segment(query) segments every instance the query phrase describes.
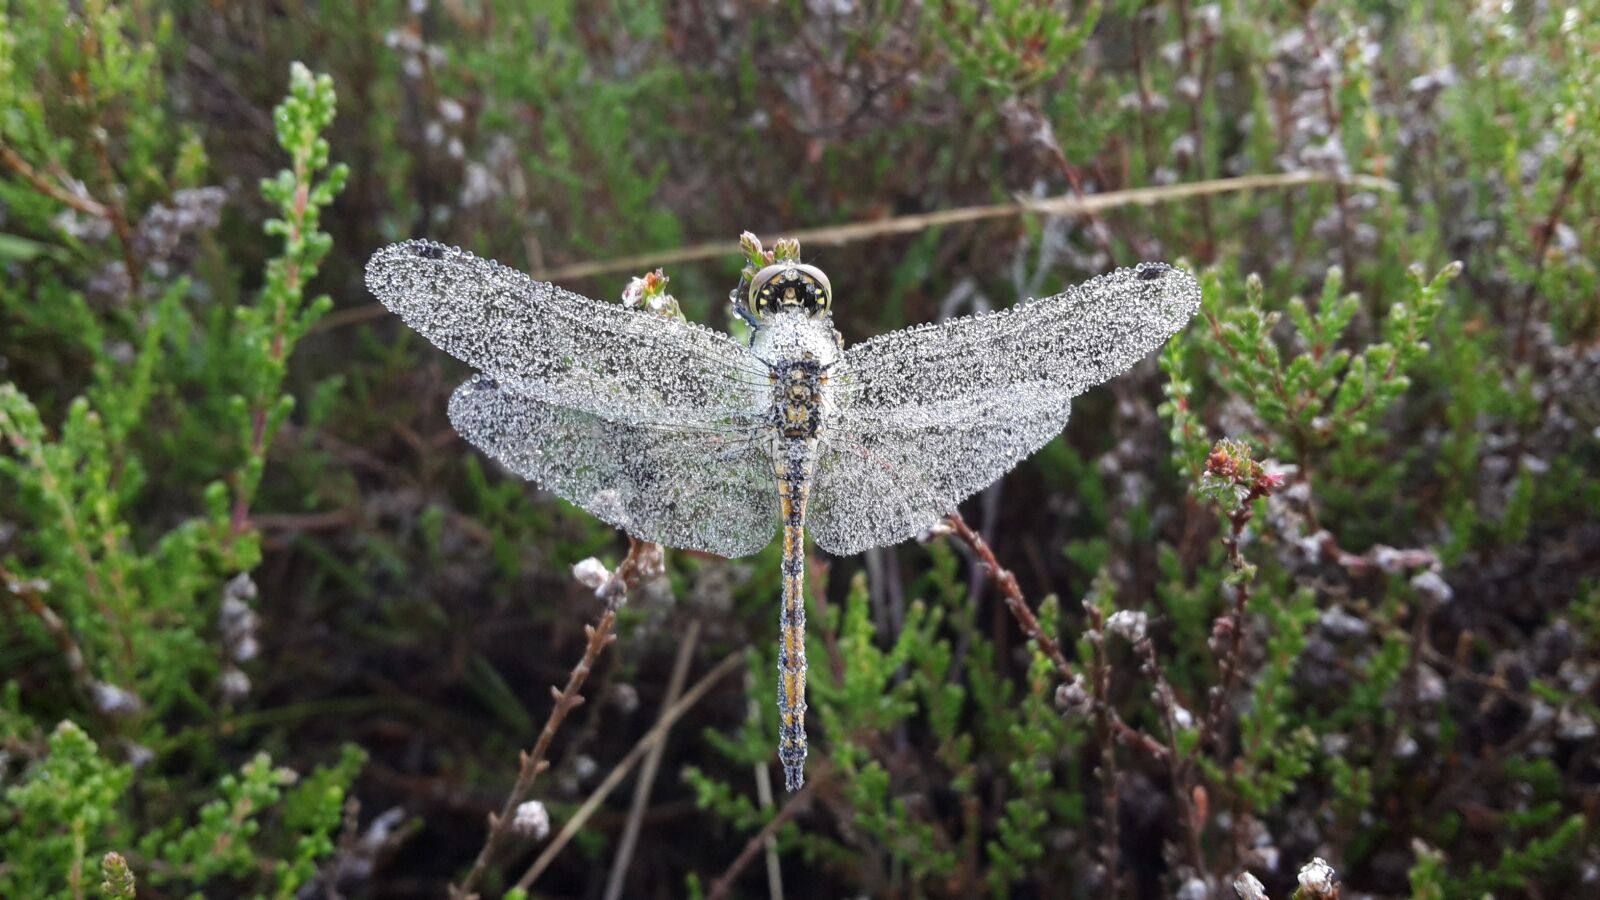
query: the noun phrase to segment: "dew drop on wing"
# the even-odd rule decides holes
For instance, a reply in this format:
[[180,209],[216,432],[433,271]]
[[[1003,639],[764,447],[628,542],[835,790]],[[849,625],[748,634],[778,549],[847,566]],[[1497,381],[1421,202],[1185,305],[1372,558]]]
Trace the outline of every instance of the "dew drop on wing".
[[423,258],[436,260],[445,258],[445,251],[442,245],[431,243],[425,243],[416,247],[414,251],[415,255]]
[[1159,279],[1163,277],[1166,270],[1162,268],[1154,266],[1144,266],[1139,269],[1138,276],[1140,280],[1151,281]]
[[498,382],[490,375],[483,373],[478,373],[473,380],[473,387],[477,390],[494,390],[498,388]]

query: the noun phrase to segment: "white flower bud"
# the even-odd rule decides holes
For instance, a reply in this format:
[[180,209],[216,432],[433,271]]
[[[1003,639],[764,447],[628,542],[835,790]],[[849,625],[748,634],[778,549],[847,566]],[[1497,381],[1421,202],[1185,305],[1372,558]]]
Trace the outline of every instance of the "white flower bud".
[[1311,900],[1331,900],[1337,896],[1337,884],[1335,871],[1324,859],[1317,857],[1303,867],[1298,874],[1298,881],[1301,890]]
[[1240,877],[1232,883],[1239,900],[1268,900],[1264,887],[1260,881],[1252,874],[1245,872]]
[[610,573],[604,564],[594,557],[589,557],[572,566],[573,577],[581,584],[593,590],[598,590],[610,577]]
[[1119,635],[1130,643],[1137,643],[1145,639],[1148,622],[1148,614],[1142,611],[1120,610],[1113,613],[1106,621],[1106,630],[1113,634]]
[[550,829],[550,818],[547,810],[543,803],[537,800],[530,800],[519,805],[514,814],[511,825],[514,832],[541,842],[548,836]]

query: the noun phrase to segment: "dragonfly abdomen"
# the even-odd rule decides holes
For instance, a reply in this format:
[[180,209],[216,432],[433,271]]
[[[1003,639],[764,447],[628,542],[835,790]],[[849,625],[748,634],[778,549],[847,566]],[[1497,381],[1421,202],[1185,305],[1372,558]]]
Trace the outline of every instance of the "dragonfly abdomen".
[[786,788],[793,792],[803,785],[807,742],[805,730],[807,665],[805,653],[804,552],[804,519],[816,454],[816,438],[784,438],[774,442],[774,473],[778,488],[783,526],[782,591],[780,617],[780,644],[778,658],[779,758],[784,767]]

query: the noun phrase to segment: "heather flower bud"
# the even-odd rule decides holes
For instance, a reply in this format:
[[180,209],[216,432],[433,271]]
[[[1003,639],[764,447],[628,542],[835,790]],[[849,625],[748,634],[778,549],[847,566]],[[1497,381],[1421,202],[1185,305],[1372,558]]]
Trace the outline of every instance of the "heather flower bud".
[[1300,890],[1308,900],[1338,900],[1338,885],[1333,868],[1321,858],[1317,857],[1303,867],[1298,874]]
[[1232,884],[1239,900],[1268,900],[1263,884],[1252,874],[1245,872]]
[[1142,611],[1120,610],[1115,612],[1107,619],[1105,628],[1109,632],[1120,636],[1130,643],[1137,643],[1145,639],[1148,621],[1148,614]]
[[593,590],[598,590],[605,584],[610,577],[610,572],[599,560],[593,557],[589,557],[572,566],[572,576],[581,584]]
[[1091,699],[1086,687],[1086,683],[1081,675],[1077,675],[1071,682],[1063,683],[1057,687],[1055,695],[1055,704],[1058,710],[1064,715],[1079,715],[1087,712],[1091,704]]
[[530,800],[519,805],[516,809],[510,826],[514,832],[537,841],[542,841],[548,836],[550,829],[550,820],[548,812],[543,803],[537,800]]

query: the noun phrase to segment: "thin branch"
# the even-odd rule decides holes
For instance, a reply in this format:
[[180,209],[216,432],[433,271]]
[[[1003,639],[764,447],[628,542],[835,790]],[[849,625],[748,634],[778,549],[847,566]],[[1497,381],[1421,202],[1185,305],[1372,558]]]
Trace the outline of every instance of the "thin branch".
[[[984,566],[990,579],[999,590],[1007,608],[1020,625],[1024,633],[1053,664],[1060,675],[1069,683],[1080,675],[1066,659],[1057,641],[1044,632],[1022,593],[1014,575],[1000,564],[985,540],[970,527],[957,512],[944,517],[954,534],[975,552]],[[1119,741],[1142,750],[1156,760],[1166,760],[1168,750],[1155,738],[1126,724],[1117,711],[1105,704],[1096,704],[1104,707],[1112,730]]]
[[1120,838],[1120,782],[1113,733],[1110,681],[1111,669],[1105,650],[1104,620],[1100,609],[1086,599],[1084,603],[1092,629],[1093,660],[1091,674],[1092,695],[1095,701],[1094,712],[1101,752],[1100,777],[1103,813],[1101,859],[1105,870],[1106,896],[1115,900],[1120,894],[1120,864],[1119,860]]
[[571,817],[562,829],[518,881],[516,886],[526,889],[546,871],[557,855],[576,835],[605,800],[654,746],[662,743],[673,724],[704,697],[715,684],[730,673],[745,664],[745,657],[735,654],[726,658],[691,687],[680,700],[669,708],[651,730],[645,734],[629,753],[607,776]]
[[551,688],[554,705],[532,752],[521,752],[518,777],[498,814],[490,813],[488,835],[471,869],[459,885],[451,888],[451,897],[471,899],[499,847],[511,833],[516,810],[526,798],[537,776],[549,767],[546,757],[555,735],[570,712],[585,701],[579,693],[600,654],[615,638],[612,633],[618,609],[628,590],[645,577],[660,573],[661,567],[660,546],[630,538],[630,552],[597,593],[607,604],[597,625],[585,626],[588,640],[583,657],[573,669],[564,688]]
[[1560,189],[1545,220],[1535,231],[1533,261],[1534,271],[1523,293],[1513,347],[1513,360],[1520,362],[1524,360],[1528,349],[1527,335],[1539,277],[1543,272],[1548,246],[1560,223],[1560,218],[1583,171],[1584,155],[1579,150],[1573,156],[1564,172]]
[[[605,900],[620,900],[625,883],[627,870],[636,846],[639,833],[666,743],[663,739],[657,742],[648,752],[636,786],[628,818],[613,863],[604,894]],[[701,628],[700,620],[695,619],[690,622],[688,631],[683,638],[671,673],[662,711],[663,716],[681,696]]]
[[0,143],[0,161],[33,186],[36,190],[76,211],[95,218],[110,219],[109,210],[105,205],[89,196],[73,192],[45,177],[8,145]]
[[[1219,651],[1219,683],[1211,688],[1208,709],[1201,723],[1195,748],[1197,753],[1204,753],[1209,741],[1220,728],[1226,709],[1227,698],[1237,683],[1242,667],[1243,634],[1246,623],[1245,617],[1250,597],[1250,581],[1241,576],[1234,586],[1234,602],[1227,618],[1218,620],[1227,630],[1225,651]],[[1255,497],[1251,496],[1229,513],[1230,533],[1223,539],[1230,567],[1237,575],[1242,575],[1248,568],[1240,549],[1243,531],[1253,514],[1253,504]]]
[[[787,235],[804,243],[837,246],[899,234],[919,232],[933,227],[1033,214],[1053,216],[1092,215],[1127,206],[1152,206],[1221,194],[1278,189],[1330,183],[1395,193],[1399,187],[1388,179],[1363,175],[1337,176],[1315,171],[1298,171],[1285,173],[1261,174],[1171,185],[1146,187],[1081,196],[1065,196],[1043,199],[1021,199],[1008,203],[977,206],[798,230]],[[544,281],[564,281],[618,272],[639,272],[676,264],[737,255],[740,251],[737,242],[713,241],[678,248],[604,260],[592,260],[550,269],[536,267],[532,274]],[[316,331],[352,325],[385,317],[389,312],[380,304],[375,303],[331,313],[312,327]]]
[[812,772],[806,783],[801,789],[790,795],[781,809],[760,831],[749,839],[739,854],[724,872],[712,884],[707,896],[708,900],[727,900],[735,880],[783,825],[807,808],[814,788],[824,778],[824,771],[817,770]]
[[[768,884],[768,900],[784,900],[785,895],[775,836],[769,835],[764,842],[764,855]],[[755,780],[758,805],[764,814],[773,809],[775,804],[770,771],[766,765],[758,761],[752,765]],[[746,674],[747,715],[753,720],[759,720],[759,713],[753,675]]]
[[95,680],[89,671],[81,648],[72,635],[68,626],[61,618],[42,598],[37,584],[22,579],[0,566],[0,585],[17,597],[28,610],[38,619],[54,640],[77,686],[94,709]]
[[99,125],[99,106],[91,102],[92,125],[90,132],[102,179],[111,192],[111,202],[105,204],[108,216],[118,240],[129,281],[131,295],[139,296],[142,277],[142,267],[136,251],[133,229],[123,204],[119,178],[112,162],[104,128]]
[[1217,650],[1220,681],[1210,689],[1208,709],[1200,725],[1194,752],[1202,754],[1207,751],[1209,741],[1220,731],[1229,696],[1237,685],[1243,668],[1243,636],[1255,570],[1242,555],[1243,532],[1254,515],[1254,505],[1257,500],[1269,496],[1282,485],[1282,478],[1268,474],[1247,455],[1240,457],[1236,445],[1224,440],[1216,445],[1206,461],[1206,477],[1219,479],[1245,491],[1232,500],[1232,508],[1225,511],[1230,530],[1222,539],[1232,573],[1228,580],[1234,588],[1232,608],[1214,623],[1213,639],[1225,648]]
[[1137,642],[1135,649],[1144,658],[1144,666],[1155,683],[1155,698],[1162,714],[1169,754],[1168,767],[1184,822],[1190,863],[1198,874],[1206,871],[1206,861],[1202,846],[1202,839],[1206,817],[1200,803],[1196,803],[1195,788],[1200,787],[1192,782],[1193,758],[1181,754],[1178,743],[1179,725],[1174,711],[1178,706],[1177,696],[1166,675],[1151,639],[1147,636]]
[[[1341,177],[1311,170],[1285,173],[1252,175],[1198,182],[1114,191],[1080,197],[1071,195],[1040,200],[1018,199],[1013,202],[969,207],[795,231],[787,235],[805,244],[839,245],[891,235],[925,231],[932,227],[1032,214],[1059,216],[1088,215],[1126,206],[1148,206],[1222,194],[1330,183],[1394,192],[1399,188],[1389,179],[1360,175]],[[676,263],[733,255],[738,252],[735,242],[715,241],[662,252],[560,267],[535,274],[547,280],[563,280],[621,271],[641,271]]]

